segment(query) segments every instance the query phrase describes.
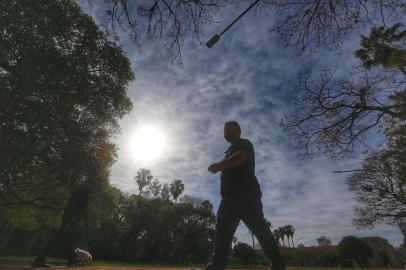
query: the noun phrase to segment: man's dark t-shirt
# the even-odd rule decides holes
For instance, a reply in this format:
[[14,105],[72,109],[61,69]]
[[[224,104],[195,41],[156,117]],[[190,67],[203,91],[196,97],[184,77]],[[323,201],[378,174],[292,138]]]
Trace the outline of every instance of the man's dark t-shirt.
[[234,198],[243,197],[249,195],[254,195],[261,196],[260,186],[257,179],[255,175],[255,159],[254,148],[251,142],[246,139],[241,138],[230,146],[226,152],[225,158],[230,156],[239,151],[245,152],[250,157],[241,164],[237,166],[222,171],[221,176],[221,194],[223,198]]

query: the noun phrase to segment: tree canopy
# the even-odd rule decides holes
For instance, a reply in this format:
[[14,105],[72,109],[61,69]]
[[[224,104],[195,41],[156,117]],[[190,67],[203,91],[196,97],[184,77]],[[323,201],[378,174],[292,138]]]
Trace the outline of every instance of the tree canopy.
[[11,222],[29,219],[32,225],[47,222],[55,224],[59,211],[72,189],[92,178],[97,183],[106,183],[110,167],[115,157],[115,146],[110,142],[110,138],[119,131],[117,121],[133,107],[126,93],[126,85],[134,78],[129,61],[120,47],[108,40],[105,35],[88,15],[84,14],[74,1],[22,1],[0,2],[0,83],[1,89],[0,110],[0,214]]

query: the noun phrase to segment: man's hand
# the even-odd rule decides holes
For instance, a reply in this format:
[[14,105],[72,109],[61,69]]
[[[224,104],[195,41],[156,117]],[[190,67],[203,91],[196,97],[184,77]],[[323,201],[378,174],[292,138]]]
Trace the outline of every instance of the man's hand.
[[208,171],[209,171],[214,174],[221,170],[221,165],[218,163],[214,163],[212,164],[208,167]]
[[208,167],[208,171],[209,171],[214,174],[218,172],[218,171],[222,171],[229,168],[237,166],[241,164],[249,158],[248,154],[246,152],[242,151],[238,151],[229,157],[219,162],[215,163],[214,163]]

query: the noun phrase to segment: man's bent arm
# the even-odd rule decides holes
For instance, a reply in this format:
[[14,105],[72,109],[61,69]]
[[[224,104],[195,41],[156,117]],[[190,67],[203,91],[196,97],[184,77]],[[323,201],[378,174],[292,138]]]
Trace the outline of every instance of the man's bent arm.
[[249,155],[246,152],[242,151],[238,151],[229,157],[217,163],[219,167],[219,171],[223,171],[223,170],[237,166],[241,164],[248,159]]

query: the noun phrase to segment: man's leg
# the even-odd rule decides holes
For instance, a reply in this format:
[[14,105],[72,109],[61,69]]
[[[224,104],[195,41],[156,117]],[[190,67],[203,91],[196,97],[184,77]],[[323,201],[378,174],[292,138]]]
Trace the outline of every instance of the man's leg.
[[70,267],[74,265],[74,247],[76,239],[75,236],[75,228],[80,219],[76,217],[71,217],[68,221],[64,227],[63,234],[63,236],[60,242],[60,244],[66,257],[67,261],[67,266]]
[[34,260],[31,265],[33,266],[40,267],[44,267],[49,266],[45,263],[47,262],[47,258],[52,249],[57,247],[60,240],[61,235],[61,231],[59,228],[58,230],[52,233],[50,237],[42,248],[39,253]]
[[33,266],[41,267],[42,266],[46,266],[47,257],[55,241],[54,239],[56,238],[56,232],[55,232],[42,248],[40,252],[31,264]]
[[222,200],[220,204],[219,208],[217,212],[216,229],[216,237],[215,241],[214,250],[211,258],[209,263],[205,266],[204,270],[222,270],[226,267],[228,254],[230,250],[232,239],[238,225],[240,218],[234,206],[230,201]]
[[61,245],[63,245],[63,251],[66,257],[68,267],[72,267],[74,264],[74,236],[72,231],[68,231],[65,233],[65,237],[62,242]]
[[275,270],[285,270],[284,260],[282,256],[279,251],[276,241],[271,231],[264,218],[262,204],[260,197],[247,199],[247,203],[244,205],[244,209],[241,217],[243,221],[249,229],[253,232],[260,243],[263,250],[267,258],[272,264],[272,268]]
[[52,234],[50,239],[48,241],[43,247],[31,265],[34,266],[47,266],[46,262],[49,254],[53,248],[57,248],[60,249],[61,242],[63,243],[66,238],[65,233],[66,235],[66,230],[69,229],[75,220],[71,219],[67,221],[64,220],[62,221],[59,229]]

